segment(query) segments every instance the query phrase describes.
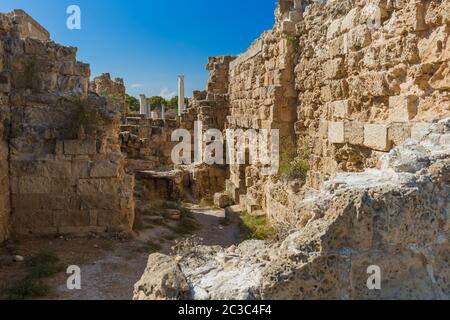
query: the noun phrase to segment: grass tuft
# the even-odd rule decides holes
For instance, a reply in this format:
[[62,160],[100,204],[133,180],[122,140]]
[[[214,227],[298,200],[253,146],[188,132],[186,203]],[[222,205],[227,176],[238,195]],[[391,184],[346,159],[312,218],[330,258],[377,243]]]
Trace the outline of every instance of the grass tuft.
[[267,217],[263,216],[256,217],[251,215],[246,211],[241,214],[240,219],[241,219],[240,224],[241,234],[245,240],[268,240],[272,239],[275,235],[275,231],[268,221]]
[[16,282],[9,287],[3,288],[0,294],[0,298],[10,300],[24,300],[34,298],[42,298],[46,296],[51,292],[50,288],[42,279],[47,278],[60,272],[63,270],[63,266],[59,264],[59,260],[53,253],[42,253],[34,257],[33,257],[26,261],[27,274],[26,277]]

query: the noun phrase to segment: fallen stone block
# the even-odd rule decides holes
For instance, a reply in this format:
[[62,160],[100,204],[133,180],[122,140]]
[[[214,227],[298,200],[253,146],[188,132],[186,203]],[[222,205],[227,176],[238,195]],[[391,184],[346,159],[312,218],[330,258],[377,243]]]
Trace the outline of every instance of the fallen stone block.
[[228,194],[224,193],[216,193],[214,196],[214,205],[217,207],[221,208],[225,208],[231,205],[232,205],[232,201]]

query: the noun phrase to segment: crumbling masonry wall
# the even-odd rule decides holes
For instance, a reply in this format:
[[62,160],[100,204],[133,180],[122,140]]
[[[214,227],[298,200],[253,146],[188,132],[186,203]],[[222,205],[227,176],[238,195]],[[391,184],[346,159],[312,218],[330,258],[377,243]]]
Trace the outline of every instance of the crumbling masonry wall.
[[[210,166],[199,163],[194,163],[174,166],[172,159],[172,151],[179,141],[172,141],[172,133],[178,129],[184,129],[191,133],[192,153],[192,162],[194,151],[194,121],[202,121],[202,134],[208,129],[224,130],[227,117],[230,113],[228,88],[229,84],[229,65],[234,58],[230,56],[222,56],[220,57],[210,57],[206,69],[210,72],[206,90],[202,91],[194,91],[188,109],[174,119],[147,119],[145,115],[131,114],[124,119],[121,128],[121,150],[127,156],[126,167],[129,171],[136,172],[138,180],[150,180],[154,181],[169,180],[178,180],[173,183],[177,186],[173,189],[176,195],[180,196],[189,201],[195,201],[207,196],[211,196],[215,193],[225,189],[225,181],[228,177],[228,169],[226,165],[218,165]],[[178,179],[179,175],[184,178]],[[174,194],[169,197],[174,198]]]
[[[230,64],[230,105],[231,113],[227,120],[227,128],[234,129],[254,129],[258,130],[265,129],[280,129],[280,154],[284,150],[295,145],[294,124],[296,120],[296,102],[298,94],[295,89],[294,66],[297,52],[293,41],[288,34],[283,34],[279,25],[272,30],[268,31],[255,41],[249,49]],[[230,179],[227,183],[227,191],[233,200],[245,204],[249,212],[257,211],[263,208],[265,203],[262,190],[269,177],[261,175],[261,165],[230,165]]]
[[307,148],[309,155],[309,169],[304,187],[282,183],[275,177],[262,177],[260,167],[251,165],[231,166],[227,192],[237,202],[244,203],[248,212],[263,210],[271,216],[280,212],[291,213],[298,197],[303,197],[303,191],[309,188],[319,189],[324,182],[339,172],[360,172],[367,168],[376,167],[380,157],[410,138],[414,138],[436,121],[450,115],[450,50],[449,1],[353,1],[300,1],[280,0],[275,14],[276,22],[273,29],[264,33],[250,48],[230,64],[230,115],[227,120],[227,128],[281,129],[281,155],[289,142],[287,138],[295,132],[295,148]]
[[296,66],[296,88],[299,92],[297,133],[300,138],[307,136],[313,138],[311,166],[308,182],[310,186],[317,188],[338,171],[361,171],[368,167],[374,167],[379,157],[409,138],[414,137],[431,123],[450,114],[450,1],[386,1],[360,1],[346,0],[311,4],[303,14],[303,20],[296,25],[297,46],[300,52],[300,58]]
[[[23,31],[23,19],[17,19],[14,14],[1,14],[0,22],[1,71],[0,75],[1,117],[6,128],[6,144],[0,140],[0,179],[1,218],[5,207],[5,156],[10,159],[9,172],[11,203],[10,227],[13,235],[59,234],[131,230],[134,218],[133,177],[124,173],[124,158],[120,151],[119,136],[119,114],[116,106],[105,99],[88,92],[90,67],[76,60],[76,48],[62,46],[42,37],[45,31],[28,33]],[[26,22],[35,25],[27,15]]]

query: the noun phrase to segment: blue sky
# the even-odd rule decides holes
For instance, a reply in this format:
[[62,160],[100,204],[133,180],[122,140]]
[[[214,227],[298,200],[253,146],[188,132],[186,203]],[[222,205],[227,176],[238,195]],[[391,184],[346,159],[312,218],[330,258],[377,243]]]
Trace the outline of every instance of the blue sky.
[[[18,7],[26,11],[51,32],[53,40],[62,44],[78,47],[78,59],[90,64],[93,76],[109,71],[112,77],[123,77],[129,93],[133,95],[144,93],[148,96],[163,93],[168,95],[175,93],[177,86],[177,74],[184,74],[186,78],[186,92],[190,97],[192,90],[205,89],[207,78],[205,67],[208,56],[231,54],[237,54],[243,51],[264,31],[272,27],[274,19],[275,0],[79,0],[0,0],[0,12],[6,12]],[[67,17],[66,10],[69,5],[78,5],[81,9],[81,30],[69,30],[66,26]]]

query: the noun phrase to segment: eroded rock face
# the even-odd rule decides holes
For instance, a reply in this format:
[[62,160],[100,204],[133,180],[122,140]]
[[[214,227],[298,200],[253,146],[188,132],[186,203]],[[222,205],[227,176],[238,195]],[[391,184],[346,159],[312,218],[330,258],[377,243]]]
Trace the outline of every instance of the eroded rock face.
[[[411,140],[387,154],[380,169],[371,169],[364,172],[339,174],[327,183],[320,191],[309,195],[298,205],[299,211],[291,217],[294,222],[304,222],[282,242],[271,245],[260,242],[245,242],[237,248],[222,249],[201,247],[193,248],[191,253],[175,258],[191,289],[189,298],[210,299],[391,299],[450,299],[450,246],[449,242],[450,214],[450,144],[447,140],[450,129],[450,118],[435,124],[416,141]],[[369,266],[378,266],[381,271],[381,290],[369,290],[367,286]],[[135,295],[136,299],[142,298],[142,293],[138,290]],[[421,159],[421,166],[415,165],[417,159]],[[395,165],[402,162],[404,166]]]
[[159,254],[155,254],[150,257],[145,273],[139,282],[135,286],[135,297],[140,300],[183,299],[188,296],[189,288],[188,284],[182,271],[176,260],[170,257]]

